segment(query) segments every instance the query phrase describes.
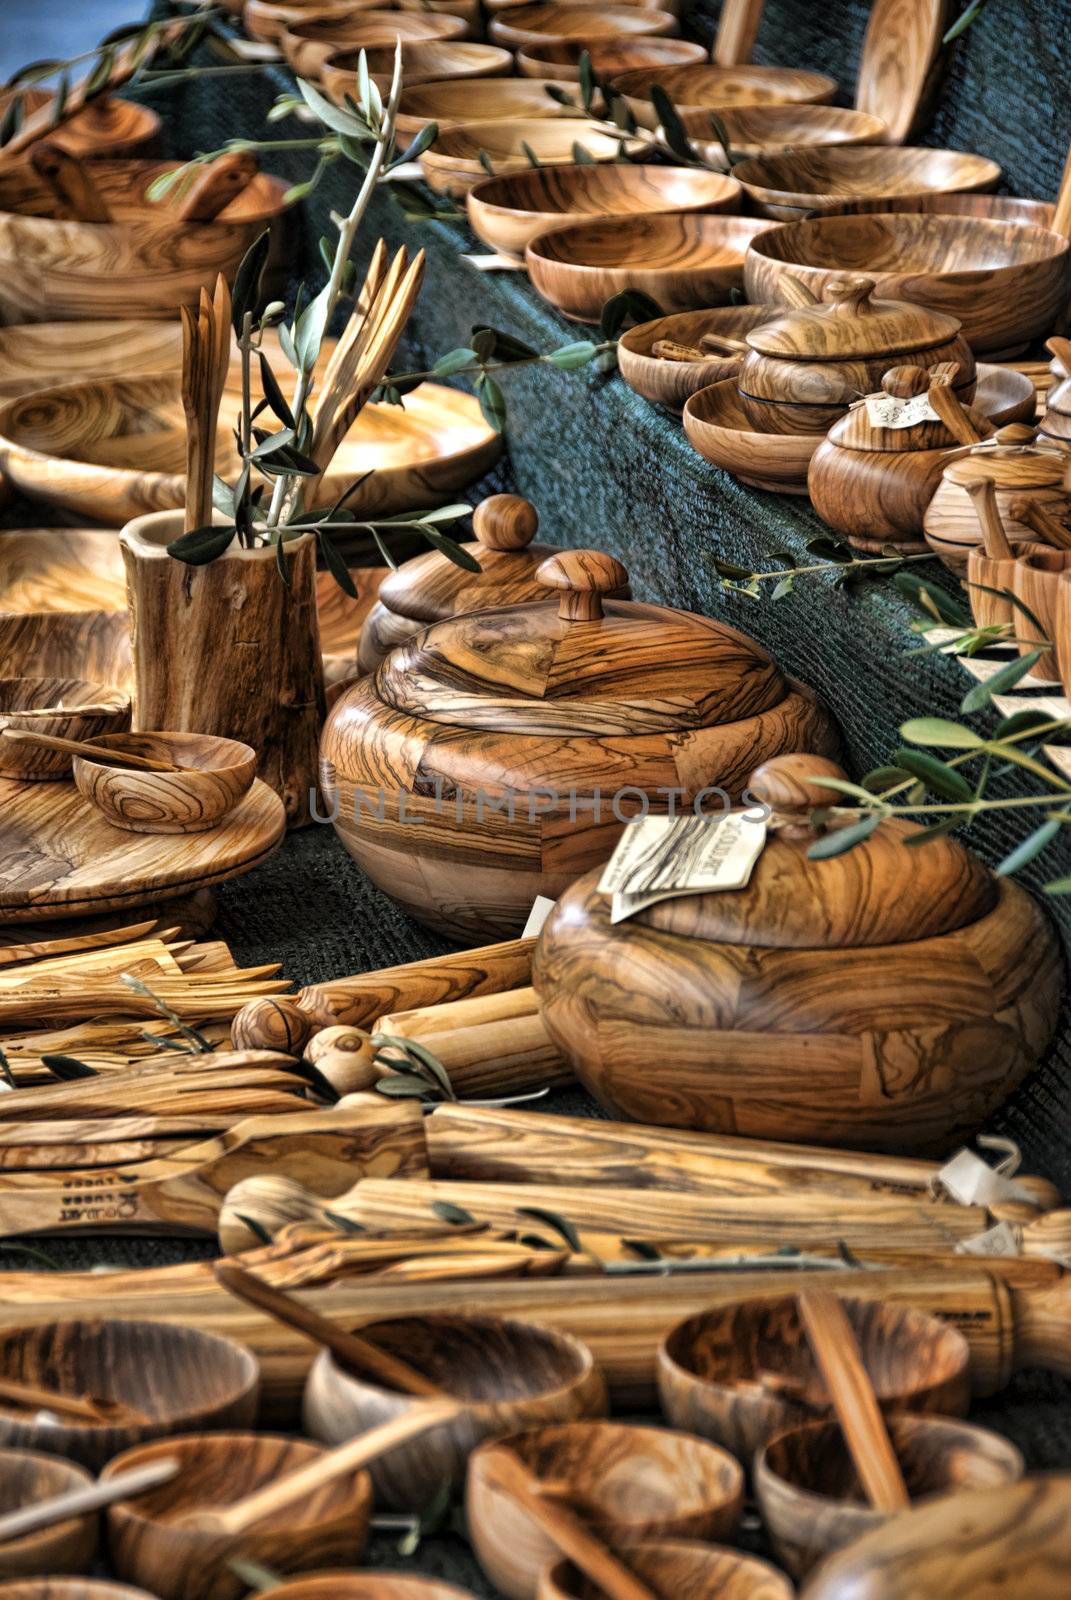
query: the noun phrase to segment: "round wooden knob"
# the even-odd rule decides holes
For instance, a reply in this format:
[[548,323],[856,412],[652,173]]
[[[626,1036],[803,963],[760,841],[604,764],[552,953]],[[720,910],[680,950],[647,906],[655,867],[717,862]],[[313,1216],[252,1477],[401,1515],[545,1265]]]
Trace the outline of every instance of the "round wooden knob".
[[814,809],[837,803],[837,792],[809,780],[818,776],[846,779],[847,775],[841,766],[829,759],[803,753],[791,753],[771,758],[752,773],[749,782],[749,796],[769,806],[771,810],[779,814],[806,813]]
[[1029,447],[1035,442],[1036,430],[1030,425],[1021,423],[1007,424],[998,430],[995,436],[995,445],[1002,450],[1021,450]]
[[827,284],[825,298],[830,304],[830,314],[835,317],[850,317],[867,316],[875,314],[871,298],[875,285],[874,279],[859,275],[847,275],[832,280]]
[[919,366],[905,365],[895,367],[886,372],[882,379],[882,390],[891,396],[904,399],[911,398],[927,391],[930,385],[930,374]]
[[559,606],[559,616],[568,620],[597,620],[603,616],[601,596],[622,590],[628,583],[628,570],[609,554],[592,550],[571,550],[561,552],[546,559],[537,570],[536,576],[542,585],[562,591]]
[[313,1031],[312,1021],[291,999],[265,997],[250,1002],[237,1013],[232,1022],[231,1043],[236,1050],[269,1050],[299,1056]]
[[497,550],[518,550],[527,547],[534,540],[539,524],[538,514],[532,503],[520,495],[499,494],[490,497],[479,504],[473,514],[473,529],[477,540],[487,548]]

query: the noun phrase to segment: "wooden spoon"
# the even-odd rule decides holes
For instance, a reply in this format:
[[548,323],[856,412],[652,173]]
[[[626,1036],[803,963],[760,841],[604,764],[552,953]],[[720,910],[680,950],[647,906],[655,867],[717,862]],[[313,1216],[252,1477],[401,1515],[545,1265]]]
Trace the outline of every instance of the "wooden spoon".
[[1049,508],[1028,497],[1015,499],[1009,506],[1010,515],[1017,521],[1026,525],[1045,542],[1060,550],[1071,550],[1071,533],[1059,520]]
[[0,1377],[0,1402],[32,1411],[46,1410],[92,1424],[124,1426],[144,1426],[150,1420],[147,1414],[122,1402],[93,1395],[73,1395]]
[[119,767],[128,767],[146,771],[172,773],[188,770],[172,763],[96,745],[88,741],[79,741],[38,733],[33,730],[9,727],[2,730],[3,736],[14,741],[44,749],[62,752]]
[[58,206],[57,219],[99,224],[112,222],[111,213],[83,163],[78,157],[58,146],[42,141],[32,148],[29,159],[34,171],[52,193]]
[[1012,560],[1013,554],[1001,518],[997,503],[995,485],[991,478],[981,478],[965,486],[974,504],[982,530],[982,541],[986,556],[991,560]]
[[70,1490],[40,1502],[19,1508],[0,1517],[0,1544],[27,1536],[70,1519],[83,1516],[121,1499],[133,1498],[172,1479],[179,1470],[179,1463],[173,1456],[147,1463],[111,1478]]

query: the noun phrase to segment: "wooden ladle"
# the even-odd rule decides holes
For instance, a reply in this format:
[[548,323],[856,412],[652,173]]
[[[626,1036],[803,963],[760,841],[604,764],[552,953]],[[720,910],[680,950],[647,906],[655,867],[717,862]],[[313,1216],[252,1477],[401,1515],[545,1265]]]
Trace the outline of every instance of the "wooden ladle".
[[69,754],[119,767],[128,767],[144,771],[174,773],[186,770],[172,763],[100,746],[87,741],[72,740],[36,732],[30,729],[8,727],[2,730],[4,737],[26,745]]
[[23,1506],[0,1517],[0,1544],[25,1537],[74,1518],[86,1515],[119,1500],[135,1497],[171,1480],[180,1469],[177,1459],[169,1457],[150,1462],[109,1479],[88,1484],[27,1506]]

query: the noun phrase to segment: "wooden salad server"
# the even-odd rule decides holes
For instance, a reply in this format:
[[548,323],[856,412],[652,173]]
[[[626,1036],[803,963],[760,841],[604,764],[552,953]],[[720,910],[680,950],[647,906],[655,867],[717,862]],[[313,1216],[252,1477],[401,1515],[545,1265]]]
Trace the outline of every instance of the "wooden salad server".
[[[76,1168],[123,1165],[173,1153],[226,1130],[242,1120],[243,1112],[234,1110],[189,1117],[159,1117],[148,1115],[109,1118],[61,1119],[19,1123],[0,1122],[0,1171]],[[292,1097],[282,1101],[283,1109],[291,1112],[299,1108]]]
[[85,165],[78,157],[56,145],[41,141],[32,148],[29,159],[34,171],[51,192],[55,200],[53,214],[56,218],[88,223],[108,223],[113,220],[109,209]]
[[118,1500],[135,1497],[169,1481],[176,1475],[179,1465],[175,1459],[169,1457],[148,1462],[111,1478],[86,1485],[0,1515],[0,1545],[24,1537],[73,1518],[98,1510]]
[[183,334],[181,393],[186,422],[186,484],[184,532],[206,527],[211,523],[213,510],[212,491],[215,466],[220,405],[227,380],[231,349],[231,295],[223,274],[217,276],[212,298],[202,285],[197,309],[187,305],[180,306]]

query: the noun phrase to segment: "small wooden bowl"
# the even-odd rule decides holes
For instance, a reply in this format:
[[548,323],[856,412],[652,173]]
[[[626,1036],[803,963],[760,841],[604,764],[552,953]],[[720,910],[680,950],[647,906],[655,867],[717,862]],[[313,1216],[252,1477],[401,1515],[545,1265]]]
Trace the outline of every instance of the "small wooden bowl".
[[526,248],[525,261],[534,288],[570,320],[597,323],[604,303],[621,290],[638,289],[653,298],[667,313],[725,304],[741,284],[744,255],[756,234],[772,225],[760,219],[694,214],[607,218],[558,229],[539,236]]
[[241,9],[243,29],[255,40],[278,45],[286,29],[307,22],[329,18],[344,20],[358,12],[383,9],[383,0],[246,0]]
[[[606,1384],[586,1347],[571,1336],[525,1322],[495,1318],[433,1315],[377,1322],[362,1330],[373,1343],[400,1357],[438,1384],[450,1398],[465,1402],[465,1410],[456,1420],[411,1444],[398,1447],[369,1469],[377,1504],[413,1510],[429,1503],[445,1480],[460,1486],[470,1453],[486,1439],[548,1423],[606,1415]],[[303,1403],[304,1428],[311,1436],[335,1444],[415,1409],[422,1401],[370,1382],[340,1368],[328,1351],[322,1351],[309,1373]]]
[[353,1564],[365,1546],[373,1496],[367,1473],[345,1474],[236,1536],[182,1527],[175,1519],[195,1510],[225,1507],[323,1455],[321,1447],[305,1440],[261,1433],[231,1432],[193,1434],[125,1451],[110,1462],[101,1475],[104,1480],[170,1455],[179,1459],[180,1472],[174,1479],[134,1499],[115,1502],[106,1513],[111,1563],[121,1578],[145,1587],[162,1600],[235,1600],[248,1593],[248,1583],[230,1567],[239,1550],[243,1559],[284,1574]]
[[[565,1501],[613,1549],[659,1539],[729,1540],[737,1527],[742,1501],[743,1473],[730,1455],[701,1439],[663,1429],[608,1422],[579,1422],[544,1427],[508,1437],[500,1443],[514,1451],[537,1478],[563,1486]],[[535,1600],[538,1573],[558,1556],[555,1546],[521,1507],[491,1482],[497,1441],[489,1441],[472,1453],[466,1488],[466,1518],[471,1542],[487,1578],[511,1600]]]
[[694,168],[607,163],[598,165],[564,165],[517,172],[509,176],[485,179],[468,192],[467,207],[470,225],[478,237],[498,252],[522,257],[526,246],[541,233],[596,217],[736,211],[741,191],[732,178]]
[[548,85],[570,93],[572,86],[564,79],[555,85],[529,78],[498,77],[481,81],[447,80],[405,88],[400,98],[397,125],[400,132],[411,138],[429,123],[436,123],[440,133],[468,124],[503,121],[510,119],[554,118],[562,121],[566,113],[547,91]]
[[[577,145],[598,162],[617,162],[622,148],[622,139],[603,131],[600,125],[582,118],[529,118],[460,124],[439,136],[434,145],[419,158],[424,178],[433,192],[461,197],[488,175],[480,157],[482,151],[490,161],[497,177],[531,169],[529,150],[543,165],[572,164]],[[623,139],[625,152],[637,155],[651,149],[651,140]]]
[[73,760],[74,782],[80,793],[114,826],[136,833],[165,834],[189,834],[207,831],[221,823],[250,789],[257,771],[258,753],[248,745],[232,739],[196,733],[150,732],[112,734],[95,741],[103,747],[172,763],[185,769],[179,773],[153,772],[110,765],[105,761],[76,756]]
[[793,150],[786,154],[771,154],[740,161],[732,169],[758,213],[784,221],[794,221],[847,200],[871,197],[908,198],[933,192],[940,193],[990,190],[998,183],[1002,170],[997,163],[975,155],[948,150],[883,146]]
[[[822,104],[790,102],[725,108],[718,113],[728,135],[732,154],[738,161],[803,148],[870,145],[881,138],[887,126],[880,118],[854,109]],[[685,130],[700,147],[707,160],[724,166],[724,155],[720,144],[713,140],[709,110],[693,110],[681,113]]]
[[260,1367],[252,1353],[239,1343],[189,1327],[112,1319],[102,1321],[76,1320],[0,1329],[0,1376],[66,1392],[96,1394],[125,1403],[146,1415],[146,1422],[110,1425],[84,1424],[71,1419],[52,1424],[0,1401],[0,1446],[51,1452],[96,1469],[120,1451],[153,1439],[193,1430],[249,1425],[257,1412]]
[[[673,1425],[713,1440],[746,1463],[777,1434],[829,1413],[828,1396],[803,1331],[795,1296],[741,1302],[694,1315],[677,1324],[662,1340],[656,1362],[662,1410]],[[964,1414],[969,1400],[969,1348],[958,1330],[914,1309],[880,1301],[843,1300],[878,1400],[885,1410]]]
[[[777,1559],[797,1578],[806,1575],[820,1560],[888,1521],[891,1514],[873,1509],[864,1499],[838,1422],[812,1422],[781,1434],[759,1452],[754,1465],[755,1492]],[[1016,1482],[1024,1474],[1024,1461],[1018,1449],[1003,1436],[968,1423],[940,1417],[897,1416],[888,1419],[889,1434],[913,1502]]]
[[372,1571],[337,1571],[319,1572],[272,1587],[272,1600],[476,1600],[470,1592],[438,1579],[376,1569]]
[[[667,1540],[632,1546],[617,1552],[623,1563],[641,1579],[659,1600],[794,1600],[795,1589],[787,1578],[763,1560],[730,1549],[696,1542]],[[539,1578],[537,1600],[607,1600],[603,1591],[567,1560],[560,1560],[544,1569]]]
[[795,279],[821,301],[829,284],[848,270],[875,279],[874,299],[909,301],[957,317],[968,342],[977,352],[1010,353],[1049,333],[1066,300],[1070,275],[1068,240],[1058,234],[1025,224],[967,217],[892,213],[820,218],[789,224],[756,239],[749,249],[745,270],[746,293],[752,302],[787,303],[780,287],[784,275]]
[[76,679],[41,677],[0,678],[0,777],[20,780],[57,780],[70,776],[72,761],[71,756],[19,743],[1,736],[3,728],[26,729],[58,738],[90,739],[129,728],[131,711],[130,698],[124,691],[113,686]]
[[651,353],[655,342],[665,340],[685,346],[696,346],[704,334],[716,334],[740,340],[769,318],[770,313],[767,307],[742,305],[679,313],[634,326],[619,337],[617,352],[619,369],[624,380],[644,398],[679,413],[692,395],[735,374],[741,361],[741,354],[712,354],[698,361],[680,361],[658,358]]
[[685,402],[682,414],[685,434],[696,451],[712,464],[729,472],[743,484],[776,493],[806,495],[808,463],[826,435],[822,434],[772,434],[757,430],[744,410],[734,376],[698,391]]
[[[464,40],[431,41],[402,44],[402,80],[405,87],[444,81],[474,80],[509,75],[513,70],[511,53],[500,47]],[[338,104],[344,104],[344,95],[354,95],[360,50],[342,50],[329,55],[322,68],[320,78],[325,92]],[[369,47],[366,52],[370,74],[382,90],[389,88],[392,78],[394,51],[388,47]]]
[[708,63],[688,66],[638,69],[613,78],[612,87],[623,96],[640,126],[656,128],[659,121],[649,94],[655,85],[663,88],[681,113],[721,111],[726,109],[788,103],[822,104],[830,100],[837,89],[834,80],[823,74],[784,67],[740,66],[719,66]]
[[380,10],[369,10],[338,18],[329,17],[289,26],[283,30],[279,43],[291,68],[297,76],[315,80],[328,60],[339,52],[359,52],[362,48],[393,47],[397,37],[405,43],[452,40],[465,37],[468,30],[464,19],[447,14],[438,15]]
[[589,55],[593,73],[604,83],[625,72],[647,67],[668,67],[706,62],[709,58],[707,49],[695,41],[665,37],[640,37],[618,41],[611,39],[586,41],[549,39],[517,51],[516,68],[523,76],[579,81],[579,60],[585,50]]
[[[85,1573],[92,1566],[98,1543],[98,1515],[93,1511],[0,1544],[0,1580],[49,1573]],[[20,1450],[1,1450],[0,1455],[0,1516],[68,1492],[89,1487],[93,1479],[85,1470],[56,1456]]]
[[144,1591],[112,1580],[77,1577],[28,1577],[0,1584],[0,1600],[156,1600]]
[[675,36],[680,32],[677,17],[670,11],[630,5],[593,6],[548,3],[517,5],[494,17],[489,25],[489,37],[496,43],[516,49],[556,41],[581,41],[585,44],[610,41],[618,42],[637,37]]
[[[142,153],[159,138],[162,120],[151,108],[114,96],[103,96],[90,101],[80,112],[47,134],[48,142],[81,159],[120,158]],[[56,98],[50,91],[37,88],[27,88],[20,91],[25,118],[34,115]],[[0,118],[4,115],[12,99],[13,90],[0,91]]]

